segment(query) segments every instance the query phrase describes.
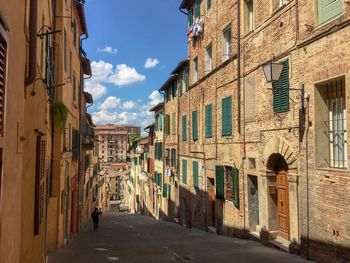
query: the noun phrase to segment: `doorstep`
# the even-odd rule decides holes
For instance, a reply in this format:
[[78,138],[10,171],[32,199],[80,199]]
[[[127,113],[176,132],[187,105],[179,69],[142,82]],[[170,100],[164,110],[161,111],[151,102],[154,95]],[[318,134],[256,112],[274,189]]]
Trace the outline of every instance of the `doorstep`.
[[213,226],[208,226],[207,228],[207,232],[210,233],[217,234],[216,228]]
[[273,240],[268,240],[269,243],[275,247],[279,249],[288,253],[290,253],[289,249],[289,245],[292,243],[290,241],[278,236]]

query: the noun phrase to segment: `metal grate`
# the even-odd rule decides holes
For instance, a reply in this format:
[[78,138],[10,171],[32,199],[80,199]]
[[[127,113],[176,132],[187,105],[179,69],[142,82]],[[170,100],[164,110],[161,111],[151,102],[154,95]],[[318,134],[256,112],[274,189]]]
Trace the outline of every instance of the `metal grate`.
[[347,164],[347,157],[346,124],[346,114],[345,91],[345,85],[344,80],[337,80],[330,83],[326,85],[327,97],[327,104],[329,112],[329,135],[330,147],[329,151],[330,161],[330,167],[337,168],[345,168]]

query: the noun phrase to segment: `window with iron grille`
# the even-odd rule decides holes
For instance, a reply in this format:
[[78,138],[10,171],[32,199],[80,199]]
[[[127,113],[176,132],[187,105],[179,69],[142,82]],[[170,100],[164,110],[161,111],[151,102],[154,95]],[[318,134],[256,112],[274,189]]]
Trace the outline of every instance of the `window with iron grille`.
[[348,166],[347,142],[346,101],[346,97],[345,78],[339,78],[316,86],[315,99],[315,110],[317,113],[315,116],[315,131],[316,153],[316,165],[321,168],[331,167],[332,168],[347,168]]

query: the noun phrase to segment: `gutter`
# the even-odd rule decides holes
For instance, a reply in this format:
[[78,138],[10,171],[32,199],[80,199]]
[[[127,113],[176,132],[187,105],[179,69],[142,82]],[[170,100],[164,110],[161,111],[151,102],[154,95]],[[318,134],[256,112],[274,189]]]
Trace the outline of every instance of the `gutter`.
[[32,0],[30,3],[30,16],[29,37],[29,57],[28,74],[25,80],[25,85],[27,86],[31,84],[32,84],[36,77],[37,72],[36,71],[37,48],[37,30],[38,8],[38,0]]

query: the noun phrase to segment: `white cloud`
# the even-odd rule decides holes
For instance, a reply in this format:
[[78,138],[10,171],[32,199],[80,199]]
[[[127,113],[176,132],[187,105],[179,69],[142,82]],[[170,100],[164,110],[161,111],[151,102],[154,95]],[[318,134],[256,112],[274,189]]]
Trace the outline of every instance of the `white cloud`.
[[104,110],[106,110],[116,108],[121,104],[121,102],[120,98],[114,97],[115,96],[111,96],[107,98],[99,107],[99,109]]
[[110,46],[106,46],[103,48],[97,48],[97,52],[102,53],[107,53],[115,55],[119,52],[118,51],[117,49]]
[[85,91],[89,92],[93,97],[96,100],[102,98],[107,92],[107,88],[104,86],[98,83],[89,82],[87,81],[85,85]]
[[136,113],[123,112],[118,115],[118,123],[123,124],[136,124],[137,122],[137,120],[138,114]]
[[161,102],[162,100],[163,102],[163,98],[161,94],[156,90],[154,91],[150,94],[148,98],[150,99],[149,104],[148,102],[149,106],[153,106]]
[[122,108],[128,110],[130,110],[136,107],[136,103],[134,101],[130,100],[131,101],[127,101],[122,104]]
[[113,64],[101,60],[99,61],[94,61],[91,63],[92,73],[92,78],[85,80],[85,90],[90,93],[91,93],[95,100],[102,98],[107,92],[107,88],[104,83],[111,83],[117,86],[123,86],[140,82],[145,81],[146,77],[138,73],[135,68],[130,67],[124,64],[117,65],[115,71],[113,68]]
[[124,64],[121,64],[116,66],[116,68],[115,72],[108,77],[107,82],[113,83],[117,86],[124,86],[136,83],[143,82],[146,78],[145,76],[138,73],[135,68],[130,67]]
[[152,68],[156,67],[159,63],[159,60],[158,59],[148,58],[145,63],[144,67],[147,68]]
[[92,119],[95,124],[101,124],[112,123],[116,123],[118,118],[117,114],[115,114],[115,113],[103,110],[100,111],[92,113]]

